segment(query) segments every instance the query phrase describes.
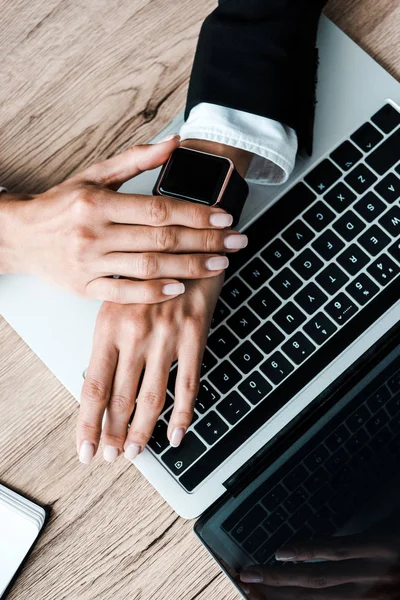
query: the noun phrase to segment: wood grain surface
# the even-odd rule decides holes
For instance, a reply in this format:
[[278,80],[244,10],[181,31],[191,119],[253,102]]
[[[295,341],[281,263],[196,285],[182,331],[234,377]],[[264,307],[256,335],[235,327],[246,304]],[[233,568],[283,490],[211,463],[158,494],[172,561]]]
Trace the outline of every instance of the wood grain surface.
[[[36,192],[47,188],[97,159],[108,157],[130,145],[150,139],[183,107],[190,69],[201,22],[217,3],[211,0],[0,0],[1,27],[0,46],[0,182],[14,190]],[[45,532],[9,596],[10,600],[233,600],[239,597],[191,532],[193,523],[180,519],[135,469],[122,459],[111,467],[98,458],[88,470],[77,462],[74,440],[77,406],[70,395],[5,322],[0,319],[0,480],[51,507],[53,515]],[[400,80],[400,6],[398,0],[331,0],[325,12],[379,62]]]

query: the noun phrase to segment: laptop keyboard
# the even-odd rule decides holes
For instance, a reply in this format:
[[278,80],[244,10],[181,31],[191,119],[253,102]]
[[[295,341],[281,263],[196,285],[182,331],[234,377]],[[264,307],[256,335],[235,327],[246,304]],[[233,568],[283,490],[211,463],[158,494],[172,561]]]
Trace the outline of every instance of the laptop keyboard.
[[201,380],[193,422],[180,448],[171,448],[166,436],[167,426],[172,410],[176,367],[171,371],[165,407],[148,446],[154,454],[187,491],[192,491],[245,442],[297,393],[395,303],[399,298],[400,245],[400,114],[388,103],[309,173],[246,230],[249,240],[248,247],[230,258],[230,266],[214,315],[202,366]]
[[329,536],[342,527],[380,485],[395,473],[400,456],[400,360],[398,357],[387,370],[348,404],[308,442],[241,504],[221,526],[242,550],[258,564],[273,563],[275,551],[292,538],[305,539]]

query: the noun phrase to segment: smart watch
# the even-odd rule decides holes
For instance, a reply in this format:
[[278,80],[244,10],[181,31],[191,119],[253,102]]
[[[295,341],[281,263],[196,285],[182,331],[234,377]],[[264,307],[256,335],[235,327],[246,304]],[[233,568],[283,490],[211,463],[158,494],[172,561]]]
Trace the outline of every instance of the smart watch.
[[180,147],[173,151],[170,157],[163,167],[153,189],[153,195],[164,195],[174,197],[192,202],[221,207],[233,216],[233,225],[237,224],[249,192],[248,184],[239,174],[235,168],[233,162],[227,158],[184,147]]

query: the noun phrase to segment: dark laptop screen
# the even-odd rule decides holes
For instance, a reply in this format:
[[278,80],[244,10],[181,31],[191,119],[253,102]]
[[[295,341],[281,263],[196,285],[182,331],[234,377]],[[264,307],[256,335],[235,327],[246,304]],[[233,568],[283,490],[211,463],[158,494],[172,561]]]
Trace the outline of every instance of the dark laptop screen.
[[[236,498],[226,497],[196,524],[195,531],[245,597],[257,599],[314,598],[391,598],[390,589],[400,591],[400,346],[393,345],[384,357],[375,357],[358,382],[336,393],[316,420]],[[262,583],[249,583],[249,579],[262,576]],[[258,565],[253,574],[246,574],[246,568]],[[290,560],[277,560],[276,552],[281,549],[281,557]],[[248,583],[240,582],[240,572],[242,576]]]

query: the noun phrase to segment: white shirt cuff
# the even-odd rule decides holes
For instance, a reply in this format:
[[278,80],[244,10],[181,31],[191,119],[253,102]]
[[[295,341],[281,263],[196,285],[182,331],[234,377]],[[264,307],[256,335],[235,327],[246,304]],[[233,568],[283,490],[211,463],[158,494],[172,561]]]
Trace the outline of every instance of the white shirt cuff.
[[181,139],[201,139],[213,141],[242,149],[254,154],[246,177],[248,181],[260,184],[281,184],[286,182],[294,168],[298,145],[296,132],[291,128],[271,119],[242,111],[208,103],[200,103],[191,110],[188,118],[181,128],[180,133]]

